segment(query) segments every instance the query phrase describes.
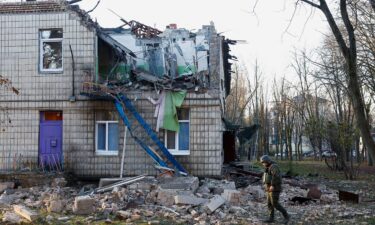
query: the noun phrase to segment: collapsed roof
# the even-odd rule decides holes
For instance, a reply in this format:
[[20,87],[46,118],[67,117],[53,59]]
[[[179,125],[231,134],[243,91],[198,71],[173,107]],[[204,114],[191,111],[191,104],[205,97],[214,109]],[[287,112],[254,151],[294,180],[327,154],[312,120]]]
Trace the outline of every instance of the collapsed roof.
[[[229,45],[236,43],[217,34],[213,24],[204,26],[195,33],[183,28],[177,28],[177,24],[172,24],[162,31],[134,20],[128,21],[122,18],[119,19],[125,24],[117,28],[105,29],[91,19],[88,12],[80,9],[78,5],[72,5],[80,0],[67,1],[48,0],[46,1],[34,1],[1,3],[0,12],[9,14],[22,13],[34,13],[59,12],[70,10],[77,13],[83,25],[96,32],[100,44],[108,46],[114,51],[115,59],[112,63],[99,67],[99,71],[94,82],[116,86],[126,89],[136,89],[141,88],[146,89],[181,90],[203,90],[212,87],[211,83],[213,74],[221,72],[215,71],[212,67],[210,58],[214,55],[221,58],[220,62],[224,71],[224,84],[227,96],[230,90],[231,68],[230,60],[236,60],[230,53]],[[213,49],[212,43],[218,37],[221,41],[220,51]]]

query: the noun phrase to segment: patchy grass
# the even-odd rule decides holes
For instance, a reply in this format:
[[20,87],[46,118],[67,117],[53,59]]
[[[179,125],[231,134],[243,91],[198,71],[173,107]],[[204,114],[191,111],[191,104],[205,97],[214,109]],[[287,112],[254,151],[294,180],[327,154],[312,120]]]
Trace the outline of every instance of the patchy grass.
[[[309,176],[313,177],[317,175],[322,178],[333,180],[345,180],[345,176],[343,172],[339,171],[333,171],[329,169],[326,165],[324,161],[277,161],[280,168],[283,173],[287,173],[293,176]],[[375,182],[375,167],[369,167],[365,165],[361,165],[359,168],[359,174],[356,180],[362,181],[366,181]],[[261,167],[261,163],[255,161],[254,165]]]

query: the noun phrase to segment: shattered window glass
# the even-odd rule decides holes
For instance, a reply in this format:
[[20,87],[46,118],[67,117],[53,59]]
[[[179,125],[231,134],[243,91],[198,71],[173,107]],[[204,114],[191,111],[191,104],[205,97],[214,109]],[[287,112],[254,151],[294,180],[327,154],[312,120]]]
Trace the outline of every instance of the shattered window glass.
[[63,35],[62,29],[52,29],[48,30],[42,30],[40,31],[41,51],[41,71],[61,71],[63,68],[62,47]]

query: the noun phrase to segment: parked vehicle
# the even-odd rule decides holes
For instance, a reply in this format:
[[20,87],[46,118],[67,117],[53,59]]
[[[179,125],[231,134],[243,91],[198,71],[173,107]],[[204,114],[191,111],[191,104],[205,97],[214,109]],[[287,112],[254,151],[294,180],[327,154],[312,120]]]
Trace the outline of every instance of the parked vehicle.
[[337,157],[337,154],[334,152],[330,150],[325,150],[327,151],[323,151],[322,154],[322,158],[328,158]]
[[311,150],[303,153],[303,157],[313,157],[314,155],[314,151]]

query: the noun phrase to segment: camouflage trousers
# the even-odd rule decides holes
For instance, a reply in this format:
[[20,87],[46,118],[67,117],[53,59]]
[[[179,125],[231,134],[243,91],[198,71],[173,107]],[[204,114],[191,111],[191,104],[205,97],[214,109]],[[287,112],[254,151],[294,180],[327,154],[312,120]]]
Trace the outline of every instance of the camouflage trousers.
[[286,210],[280,205],[279,200],[280,192],[267,192],[267,204],[270,218],[274,219],[274,213],[275,209],[276,209],[281,212],[284,217],[284,218],[288,217],[288,214]]

